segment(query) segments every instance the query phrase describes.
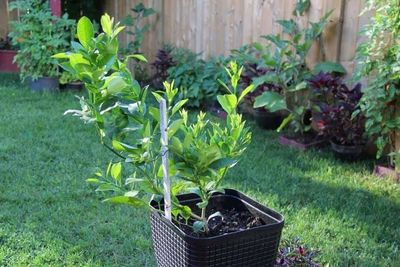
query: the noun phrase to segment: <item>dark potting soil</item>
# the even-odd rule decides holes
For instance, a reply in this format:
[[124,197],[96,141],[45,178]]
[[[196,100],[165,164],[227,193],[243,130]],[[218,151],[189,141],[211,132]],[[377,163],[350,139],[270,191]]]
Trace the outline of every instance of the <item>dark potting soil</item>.
[[177,225],[182,231],[189,235],[196,237],[212,237],[226,234],[240,231],[267,224],[259,217],[255,216],[247,210],[243,211],[238,211],[234,209],[224,209],[220,210],[213,210],[208,214],[213,214],[218,211],[223,216],[215,216],[209,219],[208,223],[209,233],[207,234],[204,232],[194,232],[192,227],[194,220],[190,219],[188,225],[183,222],[185,222],[182,218]]

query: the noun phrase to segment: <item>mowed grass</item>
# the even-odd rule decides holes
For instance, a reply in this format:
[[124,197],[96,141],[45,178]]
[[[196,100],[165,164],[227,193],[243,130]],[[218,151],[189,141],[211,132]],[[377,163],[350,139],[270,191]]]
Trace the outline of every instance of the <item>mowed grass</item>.
[[[152,250],[148,211],[101,203],[101,196],[85,183],[85,179],[98,167],[105,167],[113,155],[100,145],[94,130],[90,125],[83,125],[77,118],[62,115],[65,110],[79,107],[73,93],[44,94],[31,92],[17,81],[15,76],[0,75],[0,112],[0,266],[156,266]],[[331,266],[400,266],[400,185],[370,175],[372,162],[346,163],[336,160],[329,151],[317,151],[301,152],[278,145],[276,132],[258,130],[250,121],[253,131],[253,141],[243,159],[227,178],[226,186],[238,189],[283,214],[286,220],[282,238],[300,237],[303,243],[321,251],[318,260]]]

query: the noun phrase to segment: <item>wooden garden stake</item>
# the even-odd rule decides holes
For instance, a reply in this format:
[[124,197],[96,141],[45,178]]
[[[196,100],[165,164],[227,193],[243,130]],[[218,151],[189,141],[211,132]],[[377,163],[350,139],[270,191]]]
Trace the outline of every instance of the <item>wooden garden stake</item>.
[[160,102],[160,120],[161,142],[161,146],[162,144],[161,151],[163,171],[163,176],[164,198],[164,205],[165,217],[171,222],[171,206],[170,183],[169,175],[168,152],[168,135],[167,112],[166,101],[163,97]]

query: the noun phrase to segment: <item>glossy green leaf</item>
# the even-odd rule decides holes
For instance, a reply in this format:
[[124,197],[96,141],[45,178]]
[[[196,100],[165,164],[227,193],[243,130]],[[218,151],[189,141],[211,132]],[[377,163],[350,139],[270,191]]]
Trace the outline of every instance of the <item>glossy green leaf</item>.
[[122,173],[122,166],[121,162],[119,162],[117,163],[112,165],[110,172],[111,175],[113,179],[114,179],[119,182],[121,181]]
[[106,13],[105,15],[101,16],[101,25],[103,30],[108,36],[112,36],[112,24],[110,16]]
[[289,114],[282,122],[280,126],[278,127],[277,132],[281,132],[293,119],[293,115],[291,114]]
[[86,179],[86,182],[91,183],[97,184],[100,183],[100,180],[96,178],[90,178]]
[[222,158],[213,162],[210,166],[211,168],[216,169],[220,169],[228,167],[233,167],[237,162],[237,160],[235,159],[226,158]]
[[141,199],[135,197],[123,196],[114,196],[116,197],[109,198],[104,200],[104,202],[109,202],[115,204],[125,204],[130,205],[134,207],[143,207],[147,206],[146,202],[145,202]]
[[77,30],[77,36],[79,40],[83,47],[88,48],[89,46],[90,42],[94,36],[94,30],[93,25],[90,20],[86,17],[84,16],[78,21]]
[[133,58],[143,62],[148,62],[146,58],[145,59],[144,55],[140,54],[136,54],[132,55],[129,55],[128,58]]
[[115,94],[119,93],[124,89],[128,86],[127,85],[123,78],[119,76],[114,76],[110,81],[108,85],[107,91],[111,94]]
[[178,111],[182,108],[181,107],[185,105],[188,100],[189,99],[184,99],[179,101],[174,105],[173,109],[172,107],[172,111],[171,115],[173,115]]
[[254,108],[258,108],[263,107],[270,111],[270,112],[274,112],[287,109],[285,98],[281,94],[274,92],[264,92],[263,94],[257,97],[254,104]]
[[196,233],[204,231],[205,223],[202,221],[195,221],[193,224],[193,231]]
[[173,121],[168,127],[168,137],[170,138],[175,135],[175,134],[183,124],[183,120],[181,119],[180,119]]
[[222,108],[229,114],[231,114],[235,112],[237,105],[237,99],[236,95],[232,94],[227,94],[225,95],[221,95],[217,96],[217,99]]
[[254,88],[254,84],[251,84],[245,88],[241,93],[238,101],[240,103],[243,98],[251,92]]

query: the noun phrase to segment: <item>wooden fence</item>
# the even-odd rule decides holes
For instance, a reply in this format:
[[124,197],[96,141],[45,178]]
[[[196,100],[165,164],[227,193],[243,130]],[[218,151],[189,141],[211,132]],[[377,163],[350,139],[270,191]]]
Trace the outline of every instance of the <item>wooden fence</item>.
[[[118,20],[127,15],[134,6],[141,2],[147,7],[151,7],[157,11],[157,15],[148,19],[152,26],[150,31],[146,35],[143,44],[143,51],[151,60],[162,44],[173,44],[179,47],[185,47],[197,52],[202,52],[204,58],[214,55],[227,54],[230,50],[255,41],[262,41],[261,35],[272,33],[281,33],[282,29],[275,21],[279,19],[291,18],[296,0],[107,0],[104,9]],[[299,21],[301,25],[305,25],[309,22],[315,22],[328,11],[333,10],[329,23],[323,34],[322,42],[327,60],[337,61],[342,63],[351,74],[353,69],[356,46],[361,41],[358,33],[363,25],[367,22],[368,16],[358,16],[363,8],[363,0],[312,0],[309,12]],[[308,57],[308,63],[312,66],[321,59],[320,44],[315,43]],[[124,36],[123,41],[127,41],[131,36]]]

